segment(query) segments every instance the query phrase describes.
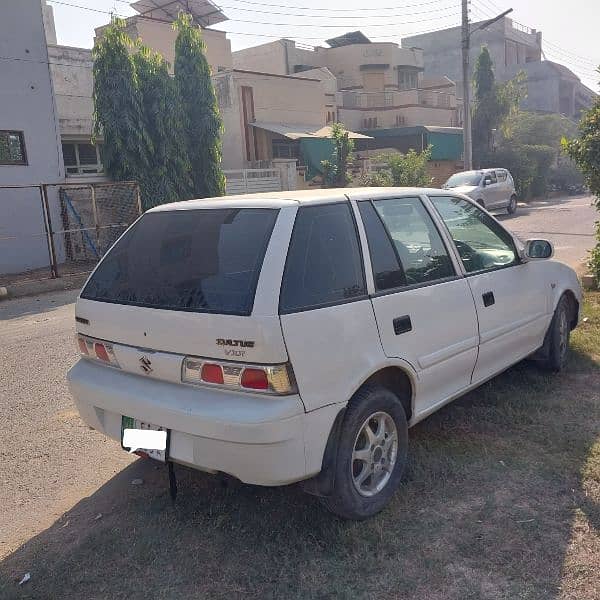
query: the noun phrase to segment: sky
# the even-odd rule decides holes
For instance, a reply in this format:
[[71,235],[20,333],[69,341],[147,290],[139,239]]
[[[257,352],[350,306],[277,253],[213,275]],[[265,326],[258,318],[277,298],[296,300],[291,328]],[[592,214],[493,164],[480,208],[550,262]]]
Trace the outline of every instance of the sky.
[[[460,23],[461,0],[372,0],[366,4],[363,0],[329,0],[326,5],[320,0],[223,0],[218,4],[229,20],[213,27],[229,32],[233,51],[285,37],[313,46],[323,44],[325,40],[358,28],[374,41],[399,42],[405,36],[454,26]],[[546,58],[564,64],[576,73],[587,86],[596,91],[600,91],[600,74],[594,70],[600,65],[600,42],[598,31],[600,20],[600,0],[470,0],[470,20],[478,21],[492,17],[509,8],[513,8],[511,19],[542,32],[543,47]],[[106,24],[112,12],[124,17],[137,14],[126,0],[48,0],[54,11],[58,43],[71,46],[91,48],[93,44],[94,28]]]

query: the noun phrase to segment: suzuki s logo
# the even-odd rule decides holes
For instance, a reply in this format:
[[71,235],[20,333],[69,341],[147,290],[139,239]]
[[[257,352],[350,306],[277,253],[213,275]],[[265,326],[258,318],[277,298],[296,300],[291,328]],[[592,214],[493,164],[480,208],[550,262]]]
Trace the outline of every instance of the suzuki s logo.
[[151,362],[149,358],[145,356],[143,356],[139,359],[140,365],[140,367],[145,374],[149,374],[154,370],[151,366]]

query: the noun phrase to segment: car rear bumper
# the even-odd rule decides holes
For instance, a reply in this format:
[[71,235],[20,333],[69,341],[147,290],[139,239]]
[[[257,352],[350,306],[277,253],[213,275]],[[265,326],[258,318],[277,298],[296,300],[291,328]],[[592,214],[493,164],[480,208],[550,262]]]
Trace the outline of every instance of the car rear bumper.
[[69,387],[81,416],[87,424],[117,441],[121,441],[121,417],[125,415],[171,429],[169,459],[200,469],[227,473],[247,483],[262,485],[282,485],[310,477],[319,471],[328,434],[338,409],[333,411],[329,407],[306,414],[299,395],[276,397],[226,391],[167,382],[129,373],[82,359],[68,373]]

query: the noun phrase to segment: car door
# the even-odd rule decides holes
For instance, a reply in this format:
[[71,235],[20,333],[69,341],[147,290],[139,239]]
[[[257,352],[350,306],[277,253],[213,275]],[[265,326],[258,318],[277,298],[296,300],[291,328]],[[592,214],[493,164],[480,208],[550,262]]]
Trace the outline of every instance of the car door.
[[500,193],[497,176],[495,171],[490,171],[485,173],[484,179],[489,179],[489,183],[485,186],[484,191],[485,208],[489,210],[496,209],[500,203]]
[[551,288],[538,264],[534,262],[522,262],[519,258],[513,237],[493,218],[472,202],[448,195],[441,196],[431,195],[430,199],[450,233],[459,256],[477,308],[480,341],[478,358],[473,375],[473,383],[485,380],[532,353],[541,346],[551,318]]
[[498,190],[498,197],[497,208],[506,208],[509,203],[511,195],[507,179],[507,170],[501,169],[496,171],[497,178],[498,182],[497,184]]
[[457,273],[458,267],[420,197],[412,196],[357,201],[357,205],[366,234],[373,275],[374,293],[371,297],[383,349],[387,356],[403,359],[412,365],[418,376],[418,388],[415,398],[415,417],[419,418],[433,411],[435,407],[458,393],[469,385],[477,354],[478,334],[474,302],[466,279]]

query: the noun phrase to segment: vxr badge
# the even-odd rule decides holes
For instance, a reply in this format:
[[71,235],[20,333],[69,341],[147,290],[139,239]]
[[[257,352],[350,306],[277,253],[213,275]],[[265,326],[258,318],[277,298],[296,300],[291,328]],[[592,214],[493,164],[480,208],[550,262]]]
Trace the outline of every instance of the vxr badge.
[[145,374],[150,374],[153,370],[151,366],[151,362],[149,358],[145,356],[142,356],[139,360],[140,364],[140,368],[144,371]]

